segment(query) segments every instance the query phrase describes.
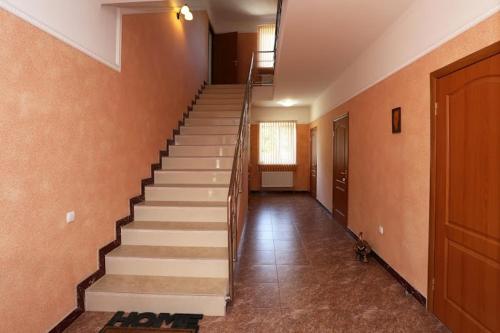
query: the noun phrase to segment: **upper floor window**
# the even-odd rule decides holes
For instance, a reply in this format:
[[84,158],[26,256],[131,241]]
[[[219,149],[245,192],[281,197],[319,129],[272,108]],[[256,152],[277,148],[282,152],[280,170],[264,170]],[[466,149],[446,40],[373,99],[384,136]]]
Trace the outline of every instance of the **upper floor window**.
[[265,24],[257,26],[258,40],[258,51],[260,52],[258,55],[258,67],[265,68],[269,68],[274,67],[274,58],[275,30],[275,24]]

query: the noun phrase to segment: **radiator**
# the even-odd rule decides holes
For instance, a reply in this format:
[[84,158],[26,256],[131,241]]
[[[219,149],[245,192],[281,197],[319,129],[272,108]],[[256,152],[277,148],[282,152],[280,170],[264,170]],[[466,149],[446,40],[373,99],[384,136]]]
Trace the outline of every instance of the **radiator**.
[[262,172],[261,185],[262,187],[275,188],[290,188],[294,186],[294,171],[280,171],[278,172],[274,171],[272,172]]

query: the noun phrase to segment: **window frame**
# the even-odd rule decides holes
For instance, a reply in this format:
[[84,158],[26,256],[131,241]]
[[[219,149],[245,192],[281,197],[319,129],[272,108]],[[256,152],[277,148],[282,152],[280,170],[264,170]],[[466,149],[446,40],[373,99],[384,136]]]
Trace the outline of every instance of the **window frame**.
[[[259,128],[258,143],[258,165],[265,168],[266,167],[270,168],[278,166],[285,166],[296,167],[298,162],[297,161],[297,132],[298,134],[297,127],[297,121],[293,120],[280,120],[278,121],[259,121],[258,124]],[[293,124],[294,129],[293,134],[293,155],[294,163],[264,163],[261,157],[262,151],[261,147],[262,141],[262,124],[269,124],[272,123],[288,123]]]

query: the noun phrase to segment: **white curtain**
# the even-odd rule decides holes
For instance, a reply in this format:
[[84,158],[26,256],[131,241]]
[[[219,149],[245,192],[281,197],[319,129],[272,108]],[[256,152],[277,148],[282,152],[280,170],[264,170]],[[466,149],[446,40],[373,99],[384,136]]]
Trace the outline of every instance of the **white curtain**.
[[279,122],[261,122],[259,128],[259,164],[264,165],[296,165],[296,123],[289,121],[281,121]]
[[[274,51],[275,37],[275,24],[265,24],[257,26],[258,38],[258,51]],[[259,53],[258,58],[258,67],[265,68],[270,68],[274,66],[274,52],[268,52],[264,53]]]

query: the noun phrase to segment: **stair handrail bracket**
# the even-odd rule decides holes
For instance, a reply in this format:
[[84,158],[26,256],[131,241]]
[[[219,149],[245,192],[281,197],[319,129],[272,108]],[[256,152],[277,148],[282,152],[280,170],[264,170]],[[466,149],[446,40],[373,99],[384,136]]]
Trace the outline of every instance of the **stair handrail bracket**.
[[246,83],[244,97],[240,119],[237,142],[236,144],[229,187],[227,202],[228,243],[229,282],[227,299],[229,303],[233,300],[234,288],[233,265],[237,260],[238,238],[238,223],[240,207],[240,195],[244,189],[244,180],[248,175],[244,174],[246,165],[248,166],[248,155],[250,131],[250,115],[252,87],[252,77],[255,57],[252,56],[250,67]]

